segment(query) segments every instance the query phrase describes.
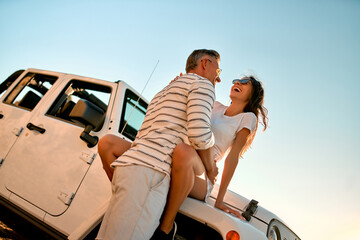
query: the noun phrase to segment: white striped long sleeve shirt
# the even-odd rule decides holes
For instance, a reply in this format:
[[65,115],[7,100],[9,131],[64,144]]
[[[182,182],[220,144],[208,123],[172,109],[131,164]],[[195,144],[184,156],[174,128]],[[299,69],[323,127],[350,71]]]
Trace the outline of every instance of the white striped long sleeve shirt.
[[142,165],[152,168],[170,175],[172,162],[172,155],[175,147],[180,143],[185,143],[190,144],[196,149],[207,149],[214,145],[214,137],[211,130],[210,121],[211,113],[215,99],[215,90],[210,81],[195,74],[186,74],[167,86],[162,90],[151,100],[143,123],[130,149],[117,159],[111,166],[138,165]]

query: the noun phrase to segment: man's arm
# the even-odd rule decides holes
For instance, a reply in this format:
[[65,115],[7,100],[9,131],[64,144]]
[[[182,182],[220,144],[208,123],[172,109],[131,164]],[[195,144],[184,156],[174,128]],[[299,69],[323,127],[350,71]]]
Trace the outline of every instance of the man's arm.
[[210,82],[206,81],[200,81],[193,84],[189,93],[187,106],[188,124],[188,130],[189,140],[191,144],[197,151],[205,167],[207,175],[210,181],[214,183],[215,182],[218,171],[217,167],[213,159],[213,146],[215,141],[211,128],[210,121],[211,113],[215,99],[215,91],[214,87]]
[[187,116],[188,138],[192,146],[197,150],[204,150],[209,148],[213,146],[215,141],[213,134],[211,130],[210,119],[213,106],[215,99],[215,90],[213,85],[207,80],[198,80],[194,83],[193,83],[189,90],[187,105]]

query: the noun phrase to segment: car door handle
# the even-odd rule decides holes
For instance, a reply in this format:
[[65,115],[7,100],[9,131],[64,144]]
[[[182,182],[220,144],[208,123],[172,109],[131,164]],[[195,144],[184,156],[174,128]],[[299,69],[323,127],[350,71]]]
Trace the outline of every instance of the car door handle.
[[41,133],[41,134],[45,133],[46,130],[45,129],[35,125],[31,123],[28,123],[27,126],[28,129],[31,130],[35,130]]

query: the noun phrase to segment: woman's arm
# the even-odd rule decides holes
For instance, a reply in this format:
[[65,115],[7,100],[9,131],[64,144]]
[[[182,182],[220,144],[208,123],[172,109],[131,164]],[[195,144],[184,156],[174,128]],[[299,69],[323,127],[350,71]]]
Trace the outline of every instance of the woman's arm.
[[248,137],[250,133],[250,129],[244,128],[238,132],[235,139],[230,151],[226,158],[220,186],[217,198],[215,203],[215,207],[220,209],[226,212],[231,213],[244,220],[239,211],[237,211],[225,205],[223,201],[226,191],[234,173],[238,163],[239,155],[242,149],[245,145]]

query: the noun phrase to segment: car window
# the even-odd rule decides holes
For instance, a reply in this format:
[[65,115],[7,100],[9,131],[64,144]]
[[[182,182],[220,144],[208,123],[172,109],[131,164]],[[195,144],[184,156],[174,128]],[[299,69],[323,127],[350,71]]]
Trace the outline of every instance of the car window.
[[25,76],[12,91],[5,100],[6,103],[28,110],[33,110],[42,98],[53,85],[57,79],[57,77],[46,75],[33,73],[29,73],[25,75]]
[[[86,101],[90,102],[98,107],[104,111],[105,117],[111,94],[111,87],[103,85],[91,83],[83,81],[77,80],[71,80],[56,99],[46,114],[49,116],[55,117],[64,121],[70,122],[76,125],[83,127],[78,121],[72,121],[69,116],[72,110],[77,103],[80,99]],[[98,132],[101,128],[101,126],[93,130]]]
[[25,71],[23,70],[19,70],[15,72],[11,75],[4,81],[0,84],[0,98],[1,98],[10,85]]
[[124,99],[122,115],[120,123],[119,132],[120,133],[132,140],[134,140],[138,131],[140,128],[145,117],[146,111],[148,104],[131,90],[127,89],[125,93],[125,97]]

